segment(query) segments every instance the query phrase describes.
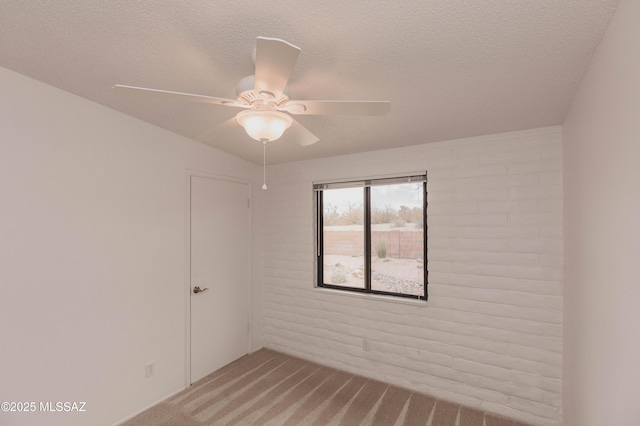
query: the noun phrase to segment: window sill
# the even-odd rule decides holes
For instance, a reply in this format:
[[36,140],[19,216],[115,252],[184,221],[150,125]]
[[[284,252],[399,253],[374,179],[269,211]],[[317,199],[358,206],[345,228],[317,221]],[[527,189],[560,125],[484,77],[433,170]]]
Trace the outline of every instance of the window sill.
[[375,294],[349,291],[326,288],[315,286],[314,288],[314,292],[342,296],[357,298],[368,300],[387,302],[409,305],[419,307],[426,307],[428,301],[426,300],[407,298],[391,296]]

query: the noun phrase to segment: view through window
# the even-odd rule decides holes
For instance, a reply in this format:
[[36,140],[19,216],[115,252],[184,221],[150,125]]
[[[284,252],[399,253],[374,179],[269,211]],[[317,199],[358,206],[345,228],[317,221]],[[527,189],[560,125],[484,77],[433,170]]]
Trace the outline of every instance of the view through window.
[[402,177],[314,185],[317,204],[317,254],[318,286],[352,291],[427,299],[426,214],[426,175],[413,175]]

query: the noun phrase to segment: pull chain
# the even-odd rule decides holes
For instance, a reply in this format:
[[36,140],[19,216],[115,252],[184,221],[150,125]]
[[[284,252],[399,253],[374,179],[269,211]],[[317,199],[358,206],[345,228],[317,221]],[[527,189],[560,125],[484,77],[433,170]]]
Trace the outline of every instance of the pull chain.
[[263,184],[262,188],[263,190],[267,190],[266,179],[266,149],[267,139],[262,139],[263,145]]

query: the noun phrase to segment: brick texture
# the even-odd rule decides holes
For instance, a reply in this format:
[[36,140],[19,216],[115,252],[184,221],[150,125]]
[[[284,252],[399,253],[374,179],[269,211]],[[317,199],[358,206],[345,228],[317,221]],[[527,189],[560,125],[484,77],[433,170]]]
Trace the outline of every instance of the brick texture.
[[[264,339],[266,346],[319,362],[510,418],[537,425],[559,425],[561,421],[562,295],[563,244],[562,239],[562,158],[560,128],[548,128],[272,166],[267,169],[269,190],[263,193],[265,209],[263,221]],[[327,180],[380,176],[428,170],[428,244],[429,300],[425,302],[396,300],[366,295],[343,294],[315,288],[314,201],[312,182]],[[369,340],[369,351],[363,351],[363,339]],[[410,248],[411,240],[399,243]]]

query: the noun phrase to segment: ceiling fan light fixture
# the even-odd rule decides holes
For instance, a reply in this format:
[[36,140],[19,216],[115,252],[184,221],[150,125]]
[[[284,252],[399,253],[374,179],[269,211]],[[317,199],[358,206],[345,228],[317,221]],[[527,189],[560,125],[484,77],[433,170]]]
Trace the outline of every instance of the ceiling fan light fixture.
[[236,115],[236,121],[243,127],[248,135],[252,138],[259,141],[266,141],[270,142],[279,139],[283,134],[286,129],[290,127],[292,123],[292,119],[288,114],[276,111],[245,110]]

